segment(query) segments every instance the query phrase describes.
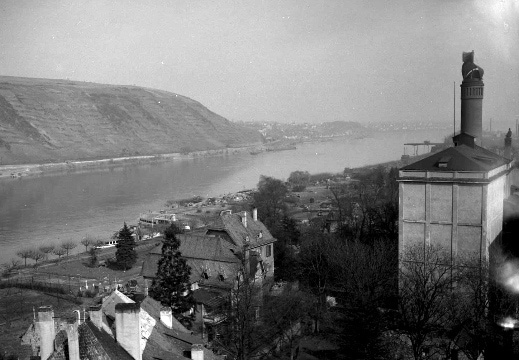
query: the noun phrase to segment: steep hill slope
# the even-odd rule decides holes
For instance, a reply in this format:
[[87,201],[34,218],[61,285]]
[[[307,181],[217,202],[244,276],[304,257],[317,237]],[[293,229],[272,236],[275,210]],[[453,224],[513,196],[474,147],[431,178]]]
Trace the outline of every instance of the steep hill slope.
[[261,143],[260,135],[256,132],[233,123],[214,113],[190,98],[164,91],[133,86],[120,86],[61,80],[4,77],[0,76],[0,164],[45,163],[68,160],[93,159],[137,155],[145,155],[236,147]]

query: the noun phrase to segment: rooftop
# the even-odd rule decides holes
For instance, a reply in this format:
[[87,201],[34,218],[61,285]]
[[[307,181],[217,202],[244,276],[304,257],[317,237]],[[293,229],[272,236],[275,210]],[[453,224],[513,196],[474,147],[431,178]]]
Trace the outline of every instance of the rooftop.
[[482,147],[475,145],[472,147],[464,145],[454,146],[433,154],[423,159],[403,167],[402,171],[411,170],[445,172],[461,171],[474,172],[487,172],[510,163],[509,160]]

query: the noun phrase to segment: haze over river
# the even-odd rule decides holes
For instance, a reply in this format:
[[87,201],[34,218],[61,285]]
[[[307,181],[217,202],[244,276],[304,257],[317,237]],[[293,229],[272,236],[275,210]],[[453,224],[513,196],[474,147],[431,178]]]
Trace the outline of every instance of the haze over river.
[[[333,141],[298,144],[296,150],[262,153],[255,155],[244,153],[233,155],[174,161],[144,165],[132,165],[106,170],[95,170],[87,172],[50,174],[42,176],[0,180],[0,264],[15,258],[18,250],[26,248],[36,248],[44,244],[58,244],[67,240],[79,241],[87,234],[100,237],[105,240],[122,226],[124,221],[130,224],[136,224],[140,213],[163,209],[167,200],[187,198],[194,195],[215,196],[246,189],[255,188],[261,174],[285,180],[293,170],[305,170],[311,173],[328,172],[342,172],[345,167],[356,167],[399,159],[404,152],[404,142],[442,141],[448,130],[422,130],[418,131],[374,133],[371,138],[355,139],[337,139]],[[75,251],[84,251],[84,247],[79,244]]]

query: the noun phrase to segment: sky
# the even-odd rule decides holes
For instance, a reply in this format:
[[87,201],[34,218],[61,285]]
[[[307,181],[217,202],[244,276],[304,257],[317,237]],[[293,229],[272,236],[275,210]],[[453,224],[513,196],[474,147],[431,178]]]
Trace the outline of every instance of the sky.
[[484,69],[485,97],[483,105],[484,129],[492,117],[494,123],[506,123],[513,128],[519,116],[519,0],[320,0],[256,0],[252,1],[206,0],[1,0],[0,5],[0,75],[66,79],[111,84],[135,85],[160,89],[190,97],[232,121],[322,122],[340,120],[361,122],[434,122],[452,124],[454,95],[456,99],[456,117],[459,127],[462,51],[475,51],[475,63]]

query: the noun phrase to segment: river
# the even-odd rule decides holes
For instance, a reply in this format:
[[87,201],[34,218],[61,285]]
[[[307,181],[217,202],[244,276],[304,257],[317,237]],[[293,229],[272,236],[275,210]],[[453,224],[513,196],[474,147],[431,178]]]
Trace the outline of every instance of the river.
[[[422,130],[420,131],[373,133],[371,137],[360,139],[337,139],[333,141],[298,144],[297,149],[277,152],[268,152],[252,155],[245,153],[141,165],[130,165],[123,167],[85,172],[49,174],[36,177],[27,177],[0,180],[0,264],[15,258],[18,250],[26,248],[36,248],[44,244],[58,244],[67,240],[79,241],[87,234],[106,238],[121,227],[124,221],[131,224],[136,223],[140,213],[162,209],[167,200],[186,198],[194,195],[215,196],[255,187],[261,174],[285,180],[293,170],[305,170],[311,173],[328,172],[342,172],[345,167],[351,168],[399,159],[404,152],[404,142],[441,141],[448,132],[441,130]],[[75,251],[85,251],[79,244]]]

